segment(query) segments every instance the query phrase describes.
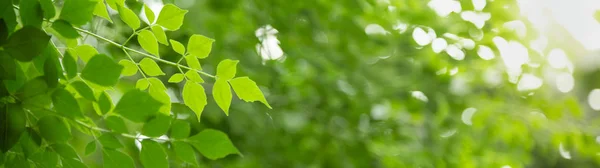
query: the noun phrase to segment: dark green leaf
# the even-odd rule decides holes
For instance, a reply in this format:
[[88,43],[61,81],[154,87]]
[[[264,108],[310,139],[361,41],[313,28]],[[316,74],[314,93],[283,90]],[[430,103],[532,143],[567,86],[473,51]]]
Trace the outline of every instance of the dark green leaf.
[[81,76],[84,79],[99,85],[104,86],[114,86],[118,81],[123,67],[117,63],[115,63],[113,59],[103,54],[98,54],[90,59],[88,63],[82,71]]
[[191,109],[196,113],[198,121],[200,121],[201,113],[202,115],[203,110],[207,103],[207,100],[206,95],[204,89],[201,85],[194,82],[188,81],[187,81],[184,86],[182,93],[183,100],[186,106],[187,106]]
[[105,122],[108,128],[115,132],[120,133],[127,133],[129,132],[122,118],[117,116],[111,115],[113,116],[108,116],[105,120]]
[[42,150],[35,153],[28,158],[37,164],[35,165],[43,168],[53,168],[58,167],[59,160],[59,156],[57,153],[47,150]]
[[122,71],[122,75],[127,76],[131,76],[136,74],[138,70],[138,69],[137,65],[133,62],[129,60],[121,60],[120,59],[119,64],[123,66],[125,68]]
[[141,69],[149,76],[160,76],[165,74],[160,68],[157,63],[153,60],[149,58],[143,58],[140,62],[139,64]]
[[148,93],[135,89],[129,91],[125,93],[117,104],[114,110],[115,113],[120,115],[132,121],[137,122],[145,122],[149,118],[157,113],[162,105],[162,103],[152,98]]
[[58,117],[50,115],[49,115],[40,119],[37,124],[39,131],[43,138],[50,142],[57,143],[61,142],[65,142],[70,139],[71,139],[71,130],[68,124]]
[[82,97],[87,99],[91,101],[96,101],[93,90],[86,84],[84,82],[80,81],[75,81],[70,84]]
[[111,98],[106,92],[103,92],[99,95],[97,105],[98,106],[98,110],[100,110],[101,114],[105,114],[109,112],[113,107],[112,99]]
[[184,78],[184,75],[180,73],[176,73],[172,75],[168,80],[169,83],[177,83],[181,82]]
[[56,14],[56,10],[54,5],[52,1],[53,0],[39,0],[41,7],[42,11],[43,9],[43,14],[44,18],[48,19],[52,19]]
[[31,61],[34,57],[38,56],[44,50],[48,44],[50,37],[46,33],[39,29],[31,26],[26,26],[18,30],[9,37],[8,42],[4,46],[5,51],[11,56],[16,59],[20,61],[25,62]]
[[60,19],[66,20],[67,21],[73,25],[78,26],[84,25],[85,24],[92,19],[93,14],[96,4],[97,6],[97,1],[95,0],[65,0],[64,5],[60,13]]
[[180,28],[183,23],[184,18],[185,14],[189,11],[183,10],[176,6],[172,4],[166,4],[161,10],[158,17],[156,24],[160,25],[172,31],[177,30]]
[[18,141],[21,135],[25,130],[26,123],[26,119],[25,112],[22,107],[14,104],[10,104],[0,108],[0,123],[2,123],[2,127],[0,127],[0,143],[0,148],[2,154],[7,151],[15,145]]
[[105,133],[98,137],[98,140],[103,147],[106,148],[115,149],[122,148],[124,147],[118,139],[113,135],[109,133]]
[[90,142],[86,145],[85,150],[85,155],[89,155],[93,153],[94,151],[95,153],[96,147],[96,141],[94,140]]
[[111,149],[104,149],[103,152],[103,167],[108,168],[135,168],[133,161],[130,156],[119,151]]
[[147,168],[164,168],[169,167],[169,164],[167,159],[167,155],[165,151],[162,146],[158,143],[154,141],[150,140],[146,140],[142,141],[142,149],[140,153],[140,159],[142,163],[143,166]]
[[6,162],[4,165],[4,167],[11,168],[27,168],[31,167],[29,163],[26,158],[22,155],[12,154],[13,155],[8,155],[6,158]]
[[171,117],[164,115],[157,115],[156,117],[152,119],[148,122],[144,124],[142,131],[142,134],[149,137],[158,137],[165,134],[169,129],[171,118]]
[[[58,78],[59,71],[58,67],[54,66],[58,63],[55,62],[55,58],[47,58],[45,59],[44,68],[44,77],[49,87],[52,88],[56,87],[58,85],[58,81],[59,77]],[[62,72],[62,68],[60,72],[61,74]]]
[[214,99],[217,104],[225,113],[227,116],[229,113],[229,108],[231,104],[232,96],[231,90],[229,85],[226,80],[219,78],[218,78],[215,83],[214,83],[212,92],[213,96]]
[[181,139],[186,138],[189,136],[190,132],[190,124],[187,122],[180,120],[174,120],[171,126],[171,128],[170,137],[176,139]]
[[188,142],[194,146],[201,154],[208,158],[212,160],[222,158],[230,154],[239,154],[239,152],[235,146],[231,142],[226,134],[220,131],[212,129],[206,129],[201,132],[195,135],[188,138]]
[[152,32],[148,30],[143,30],[138,34],[137,38],[138,42],[143,49],[149,53],[158,57],[159,56],[158,43],[156,38]]
[[71,118],[78,118],[83,117],[83,114],[77,101],[71,93],[63,89],[56,89],[52,95],[52,99],[55,110],[60,114]]
[[67,158],[79,160],[81,159],[72,146],[68,144],[58,143],[50,146],[51,150],[52,149],[57,153],[63,158]]
[[32,26],[37,28],[41,28],[43,17],[42,7],[39,2],[38,0],[20,0],[19,11],[20,16],[22,25],[27,26]]
[[0,52],[0,78],[6,80],[16,80],[17,78],[17,67],[16,63],[13,58],[9,57],[5,52],[1,51]]
[[152,31],[154,34],[154,35],[158,41],[159,42],[163,44],[168,46],[169,44],[167,40],[167,39],[166,35],[162,27],[157,25],[155,25],[151,27]]
[[139,19],[135,13],[133,11],[126,7],[122,5],[118,5],[118,9],[121,20],[127,24],[130,28],[134,29],[134,30],[139,28],[140,27],[140,23]]
[[[9,33],[8,26],[5,20],[5,18],[0,18],[0,46],[4,45],[7,41]],[[1,6],[2,6],[1,4],[0,5]],[[1,12],[0,14],[2,14]],[[3,7],[0,7],[1,8]]]
[[241,99],[247,102],[261,101],[259,102],[261,102],[269,108],[271,108],[271,107],[265,98],[262,92],[254,81],[247,77],[240,77],[230,80],[229,82],[231,85],[237,96]]
[[63,158],[61,159],[62,163],[62,166],[65,168],[87,168],[87,166],[79,160],[72,158]]
[[52,23],[52,28],[57,31],[60,35],[66,38],[73,39],[80,37],[80,36],[76,29],[74,29],[72,25],[68,22],[64,20],[57,20]]
[[45,80],[42,80],[44,79],[40,77],[29,80],[18,90],[16,95],[19,99],[23,100],[28,99],[32,97],[46,93],[48,89],[48,87]]
[[188,144],[184,142],[176,141],[174,142],[172,142],[173,148],[177,157],[185,162],[189,163],[193,165],[197,165],[198,163],[196,158],[196,154],[192,147]]
[[202,59],[202,58],[206,58],[210,54],[212,47],[212,43],[215,41],[212,39],[202,35],[195,34],[190,37],[190,38],[187,45],[187,49],[188,53]]
[[69,53],[71,52],[65,52],[64,56],[62,60],[62,63],[65,70],[69,79],[71,79],[77,76],[78,71],[77,70],[77,66],[76,59]]

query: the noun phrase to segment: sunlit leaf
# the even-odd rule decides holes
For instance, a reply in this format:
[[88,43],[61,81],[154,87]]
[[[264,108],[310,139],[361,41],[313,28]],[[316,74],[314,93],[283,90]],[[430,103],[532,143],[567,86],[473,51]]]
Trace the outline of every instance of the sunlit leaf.
[[235,60],[225,59],[220,62],[217,67],[217,76],[219,79],[228,80],[233,78],[234,76],[235,78],[236,71],[237,67],[236,69],[237,63],[240,61]]
[[157,25],[155,25],[151,27],[152,31],[154,34],[158,42],[168,46],[169,44],[167,40],[167,37],[162,27]]
[[171,44],[173,50],[181,55],[184,55],[185,53],[185,49],[184,45],[179,42],[175,40],[170,39],[169,41]]
[[60,14],[60,18],[67,21],[73,25],[78,26],[84,25],[85,24],[91,20],[93,15],[94,10],[97,4],[97,0],[65,0],[63,8],[61,10]]
[[196,114],[199,122],[203,110],[207,103],[207,100],[206,95],[204,89],[201,85],[194,82],[188,81],[187,81],[184,86],[182,93],[183,101],[184,99],[184,104],[194,111]]
[[130,28],[134,29],[134,30],[139,28],[140,26],[140,21],[136,14],[133,11],[126,7],[122,5],[117,5],[118,10],[121,20],[127,24]]
[[172,4],[166,4],[161,10],[157,19],[156,24],[160,25],[172,31],[177,30],[180,28],[183,23],[184,18],[185,14],[189,11],[183,10],[176,6]]
[[202,59],[202,58],[206,58],[210,54],[212,47],[212,43],[215,41],[212,39],[202,35],[195,34],[190,37],[190,38],[187,45],[187,49],[188,53]]
[[169,83],[177,83],[181,82],[184,78],[184,75],[180,73],[176,73],[172,75],[168,80]]
[[106,6],[104,2],[104,0],[98,0],[93,12],[94,15],[101,17],[107,20],[111,23],[112,23],[112,19],[111,19]]
[[144,12],[149,23],[150,24],[154,23],[155,17],[155,15],[153,11],[145,4],[143,5],[144,7]]
[[202,68],[198,59],[198,58],[192,55],[188,55],[186,56],[185,57],[186,61],[188,66],[193,69],[198,70],[202,70]]
[[80,45],[75,48],[75,50],[76,54],[80,57],[83,62],[87,63],[92,57],[98,54],[98,52],[95,48],[90,45],[84,44],[86,45]]
[[157,40],[153,33],[151,31],[147,30],[142,30],[138,35],[137,37],[138,41],[142,48],[151,54],[152,54],[158,57],[159,55],[158,45]]
[[245,77],[240,77],[230,80],[229,82],[231,85],[237,96],[241,99],[247,102],[261,101],[259,102],[261,102],[269,108],[271,108],[271,107],[265,98],[262,92],[255,82],[250,79],[251,78]]
[[189,80],[193,82],[202,83],[204,83],[204,81],[198,73],[194,70],[190,70],[185,73],[185,77]]
[[150,140],[145,140],[141,142],[142,146],[142,149],[140,153],[140,159],[142,163],[143,166],[147,168],[160,168],[169,167],[169,163],[167,159],[167,155],[165,151],[162,146],[158,143],[154,141]]
[[220,78],[218,79],[217,79],[213,86],[212,94],[214,99],[217,104],[225,113],[227,116],[229,113],[229,108],[231,103],[232,97],[232,95],[230,87],[226,80]]
[[103,54],[99,54],[92,57],[82,71],[81,77],[86,80],[102,86],[114,86],[118,81],[123,67],[117,63],[111,58]]
[[230,154],[239,154],[239,152],[229,139],[229,137],[224,133],[220,131],[212,129],[206,129],[195,135],[188,138],[188,142],[194,146],[203,156],[212,160],[222,158]]
[[184,142],[174,141],[176,142],[172,142],[172,145],[174,150],[177,157],[185,162],[189,163],[193,165],[197,165],[198,163],[196,159],[196,154],[192,147],[188,144]]
[[139,79],[136,83],[136,88],[141,90],[145,90],[149,87],[149,83],[147,79]]
[[149,76],[158,76],[165,75],[165,73],[163,72],[155,61],[149,58],[143,58],[139,63],[141,69]]
[[162,105],[162,103],[152,98],[148,93],[135,89],[134,89],[125,93],[121,98],[113,111],[114,112],[132,121],[137,122],[144,122],[159,111],[159,109]]
[[138,70],[138,69],[137,65],[133,62],[132,61],[123,59],[119,61],[119,64],[123,66],[124,68],[121,73],[124,76],[132,76],[136,74]]

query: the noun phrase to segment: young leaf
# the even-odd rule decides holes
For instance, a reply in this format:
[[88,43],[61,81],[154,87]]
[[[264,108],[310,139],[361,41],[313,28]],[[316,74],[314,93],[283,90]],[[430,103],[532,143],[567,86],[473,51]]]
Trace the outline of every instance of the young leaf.
[[225,157],[230,154],[239,154],[238,150],[232,143],[226,134],[220,131],[212,129],[206,129],[201,132],[187,139],[189,143],[193,145],[199,152],[207,158],[214,160]]
[[151,27],[152,31],[153,32],[155,36],[158,41],[159,42],[163,44],[168,46],[170,44],[167,42],[167,38],[165,33],[162,27],[157,25],[155,25]]
[[184,142],[176,141],[175,141],[171,143],[175,152],[176,156],[185,162],[189,163],[193,165],[197,165],[196,154],[192,147],[188,144]]
[[22,134],[26,129],[26,113],[20,105],[14,104],[9,104],[0,108],[0,123],[4,124],[0,129],[0,145],[0,153],[4,153],[13,147],[18,141]]
[[96,147],[96,141],[94,140],[90,142],[86,145],[85,150],[85,155],[89,155],[93,153],[94,151],[95,153]]
[[164,168],[169,167],[169,164],[167,159],[167,155],[165,151],[162,146],[158,143],[154,141],[150,140],[143,140],[141,144],[142,144],[142,149],[140,153],[140,159],[142,163],[143,166],[147,168]]
[[140,62],[139,64],[142,70],[149,76],[158,76],[165,75],[165,74],[160,68],[156,62],[149,58],[143,58]]
[[96,101],[93,90],[86,84],[84,82],[80,81],[75,81],[70,84],[79,94],[80,95],[85,98],[91,101]]
[[190,37],[190,38],[188,42],[187,49],[188,53],[197,57],[201,59],[204,58],[208,57],[209,53],[210,53],[212,48],[212,44],[214,41],[213,39],[200,35],[195,34]]
[[56,143],[59,142],[64,142],[68,141],[71,137],[71,133],[70,128],[63,120],[57,117],[52,115],[48,115],[39,119],[37,124],[40,133],[43,138],[50,142]]
[[75,53],[81,58],[83,62],[87,63],[92,57],[98,54],[98,52],[95,48],[90,45],[84,44],[86,45],[81,45],[76,47],[75,49]]
[[267,101],[259,88],[256,83],[249,78],[247,77],[240,77],[230,80],[229,82],[231,85],[237,96],[241,99],[247,102],[259,101],[261,102],[269,108],[271,109],[272,108]]
[[177,30],[180,28],[183,23],[184,18],[185,14],[189,11],[183,10],[176,6],[172,4],[166,4],[161,10],[158,17],[156,24],[160,25],[172,31]]
[[193,69],[198,70],[202,70],[200,63],[197,57],[196,57],[192,55],[188,55],[186,56],[185,57],[186,61],[188,66]]
[[180,120],[174,120],[171,126],[171,130],[170,135],[171,138],[179,139],[183,139],[188,137],[190,133],[190,124],[187,122]]
[[134,30],[138,29],[140,26],[140,21],[136,14],[133,11],[126,7],[122,5],[116,5],[118,6],[118,10],[121,20],[127,24],[128,26]]
[[236,73],[236,69],[237,63],[240,61],[236,60],[225,59],[220,62],[217,67],[217,74],[216,74],[218,78],[226,80],[232,79],[235,75]]
[[159,55],[158,45],[157,40],[153,33],[148,30],[143,30],[138,34],[137,38],[139,43],[142,48],[151,54],[152,54],[158,57]]
[[185,73],[185,77],[189,80],[193,82],[201,83],[205,83],[204,82],[200,75],[194,70],[190,70]]
[[123,59],[119,61],[119,64],[123,66],[124,68],[121,73],[124,76],[132,76],[136,74],[138,70],[137,65],[133,62],[132,61]]
[[104,2],[104,0],[98,0],[94,10],[93,13],[95,15],[103,18],[107,20],[111,23],[112,23],[112,19],[111,19],[109,14],[108,13],[106,6]]
[[86,80],[102,86],[114,86],[118,81],[123,67],[117,63],[115,63],[113,59],[103,54],[99,54],[92,57],[82,71],[81,77]]
[[158,137],[165,134],[168,131],[170,124],[171,117],[164,115],[157,115],[155,118],[144,124],[142,131],[142,134],[149,137]]
[[40,5],[42,10],[43,10],[43,14],[44,18],[48,19],[52,19],[56,14],[56,10],[52,1],[53,0],[39,0]]
[[197,115],[198,121],[200,121],[201,114],[204,108],[207,103],[207,100],[206,95],[204,89],[201,85],[194,82],[188,81],[187,81],[184,86],[182,93],[183,101],[184,99],[184,104],[190,108]]
[[73,39],[80,37],[80,36],[76,29],[74,29],[72,25],[68,22],[64,20],[57,20],[52,23],[52,28],[56,31],[62,36],[66,38]]
[[110,168],[135,168],[134,163],[131,157],[119,151],[111,149],[103,149],[103,167]]
[[62,63],[65,70],[69,79],[71,79],[77,76],[77,64],[75,59],[69,52],[65,52],[64,57],[63,55]]
[[40,3],[36,0],[21,0],[19,6],[19,12],[21,20],[22,25],[27,26],[31,26],[39,28],[41,27],[43,18],[42,10],[40,6]]
[[73,25],[78,26],[84,25],[85,24],[92,19],[94,9],[97,4],[97,0],[65,0],[63,8],[61,10],[60,19],[66,20],[67,21]]
[[169,83],[177,83],[181,82],[184,78],[184,75],[180,73],[176,73],[172,75],[168,80]]
[[218,79],[217,79],[213,86],[212,94],[214,99],[217,104],[225,113],[227,116],[229,113],[229,108],[231,103],[232,97],[232,95],[230,87],[226,80],[220,78]]
[[119,114],[124,117],[132,121],[137,122],[144,122],[149,118],[157,113],[162,105],[162,103],[152,98],[148,93],[135,89],[134,89],[125,93],[117,104],[113,111],[117,114]]
[[105,133],[98,137],[98,140],[104,148],[117,149],[122,148],[124,147],[118,139],[113,135],[109,133]]
[[149,83],[147,79],[141,78],[143,79],[139,79],[136,83],[136,88],[140,90],[145,90],[149,87]]
[[101,114],[105,114],[109,112],[113,107],[112,99],[111,98],[106,92],[102,92],[99,96],[97,104],[98,108],[101,112]]
[[12,57],[22,62],[27,62],[31,61],[34,57],[38,56],[47,47],[50,37],[43,31],[37,28],[30,26],[26,26],[22,28],[11,34],[6,43],[3,47],[6,53]]
[[71,118],[78,118],[83,117],[83,114],[77,101],[70,92],[67,91],[63,89],[56,89],[52,95],[52,99],[55,110],[60,114]]
[[153,11],[145,4],[144,5],[144,12],[149,23],[150,26],[153,22],[154,24],[155,16],[155,15]]
[[106,117],[105,122],[106,126],[113,131],[119,133],[127,133],[129,132],[125,124],[125,123],[121,117],[113,115]]
[[181,55],[184,55],[185,53],[185,49],[184,45],[179,42],[175,40],[170,39],[169,41],[171,44],[173,50]]

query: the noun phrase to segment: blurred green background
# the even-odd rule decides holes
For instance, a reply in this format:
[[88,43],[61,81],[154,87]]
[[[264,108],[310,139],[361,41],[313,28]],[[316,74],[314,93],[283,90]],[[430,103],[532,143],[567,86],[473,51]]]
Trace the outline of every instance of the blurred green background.
[[[574,5],[585,5],[587,0],[555,2],[516,0],[221,0],[147,0],[140,2],[128,0],[126,4],[140,14],[143,2],[158,11],[164,3],[172,3],[189,11],[181,31],[166,33],[171,38],[184,42],[193,34],[201,34],[216,40],[209,58],[202,61],[203,69],[212,74],[221,59],[240,59],[238,76],[249,76],[257,82],[272,106],[272,111],[258,103],[248,104],[234,98],[229,117],[224,116],[211,98],[200,122],[195,122],[193,132],[210,127],[226,132],[243,155],[232,155],[220,160],[201,159],[201,167],[457,167],[465,168],[472,167],[600,167],[599,125],[600,93],[600,64],[593,42],[579,40],[568,27],[560,19],[588,21],[593,15],[585,16],[552,13],[556,6],[578,10]],[[94,19],[95,32],[116,41],[125,41],[132,31],[117,19],[113,25],[102,19]],[[87,38],[86,43],[97,46],[100,52],[124,57],[118,48]],[[169,47],[161,45],[161,57],[176,62],[177,56]],[[578,32],[591,39],[597,36],[599,29],[583,24],[588,32]],[[159,64],[168,75],[177,71],[173,66]],[[173,94],[179,93],[183,85],[170,84],[169,89]],[[86,162],[101,162],[100,155],[87,158]],[[131,77],[131,86],[139,78]],[[196,121],[192,115],[188,121]],[[210,86],[205,86],[209,94]]]

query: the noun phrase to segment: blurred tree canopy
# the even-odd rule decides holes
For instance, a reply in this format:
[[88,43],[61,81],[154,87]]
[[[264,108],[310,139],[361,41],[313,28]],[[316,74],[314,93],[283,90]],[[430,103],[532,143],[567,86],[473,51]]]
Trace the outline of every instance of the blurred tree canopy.
[[[461,167],[600,167],[599,122],[599,98],[591,99],[599,85],[600,70],[580,72],[573,60],[578,51],[536,31],[529,21],[521,16],[517,0],[296,0],[125,0],[133,13],[143,16],[144,3],[158,14],[164,4],[171,4],[189,10],[179,31],[167,31],[166,35],[171,39],[186,43],[193,34],[201,34],[215,40],[209,57],[201,60],[202,70],[213,75],[218,64],[225,59],[239,60],[237,76],[249,76],[257,83],[272,108],[256,103],[246,103],[234,97],[227,117],[213,99],[209,99],[200,119],[178,99],[185,85],[164,82],[173,103],[171,110],[177,119],[191,123],[191,136],[208,128],[224,132],[241,154],[214,160],[200,155],[198,167]],[[128,36],[134,32],[114,11],[108,11],[113,23],[96,16],[84,26],[92,32],[119,42],[129,41]],[[79,44],[87,44],[117,59],[128,58],[121,48],[85,35]],[[122,77],[114,90],[108,91],[111,96],[120,97],[127,88],[135,88],[139,74],[132,77]],[[69,142],[77,153],[86,153],[86,144],[92,139],[73,129],[73,138]],[[160,58],[176,63],[180,57],[170,46],[159,45]],[[95,153],[81,158],[88,167],[102,167],[103,153]],[[137,141],[119,137],[129,154],[138,157]],[[160,69],[167,74],[179,73],[177,67],[159,62]],[[171,158],[170,167],[195,167]],[[211,95],[213,87],[205,84],[206,94]],[[141,127],[138,123],[127,122],[128,127]],[[130,42],[129,47],[139,49],[144,47]],[[551,56],[561,57],[559,61],[550,61]],[[93,111],[92,104],[81,108]],[[215,83],[214,79],[206,78],[207,83]],[[131,55],[137,60],[142,55]],[[160,81],[170,80],[165,75]]]

